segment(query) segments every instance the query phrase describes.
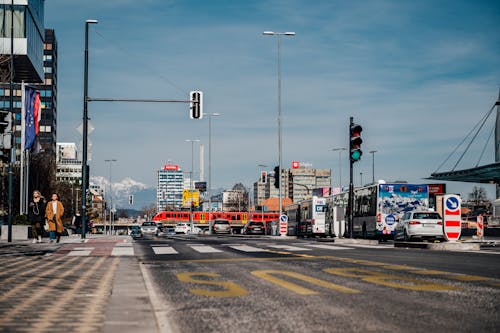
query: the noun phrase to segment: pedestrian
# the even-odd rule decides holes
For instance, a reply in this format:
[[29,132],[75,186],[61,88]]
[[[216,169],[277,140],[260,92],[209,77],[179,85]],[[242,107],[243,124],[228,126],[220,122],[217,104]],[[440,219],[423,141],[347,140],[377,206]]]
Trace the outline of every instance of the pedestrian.
[[33,243],[41,243],[42,241],[43,228],[45,220],[45,216],[43,210],[45,206],[45,199],[38,190],[33,190],[33,197],[29,203],[28,208],[28,219],[32,227]]
[[75,229],[75,233],[78,234],[82,233],[81,232],[82,222],[82,218],[78,211],[73,218],[73,219],[72,223]]
[[59,200],[59,195],[55,193],[51,195],[51,200],[47,204],[45,214],[48,221],[49,227],[49,232],[50,242],[54,242],[55,238],[59,244],[61,233],[65,230],[62,221],[62,217],[64,213],[64,208],[62,204]]

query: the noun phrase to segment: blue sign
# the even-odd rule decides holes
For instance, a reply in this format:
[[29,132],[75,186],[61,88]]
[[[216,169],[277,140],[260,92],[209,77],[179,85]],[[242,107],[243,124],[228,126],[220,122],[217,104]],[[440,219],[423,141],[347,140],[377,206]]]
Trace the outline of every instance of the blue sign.
[[392,215],[387,215],[385,219],[386,224],[389,225],[393,225],[396,221],[396,220],[395,216],[391,214]]
[[446,207],[450,210],[454,210],[458,209],[460,205],[459,201],[457,197],[452,196],[452,197],[447,198],[446,203]]
[[280,222],[286,223],[287,221],[288,223],[288,216],[286,215],[280,215]]

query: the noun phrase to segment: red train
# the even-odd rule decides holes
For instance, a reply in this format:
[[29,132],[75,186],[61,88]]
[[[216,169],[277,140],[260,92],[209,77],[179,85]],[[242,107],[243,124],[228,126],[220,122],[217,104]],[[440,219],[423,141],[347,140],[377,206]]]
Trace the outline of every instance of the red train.
[[[231,224],[243,226],[247,221],[262,221],[266,223],[279,220],[279,213],[259,212],[210,212],[195,211],[192,218],[195,224],[204,224],[208,225],[208,220],[223,219],[229,220]],[[167,225],[173,225],[180,222],[189,222],[189,212],[183,211],[163,211],[158,213],[153,217],[153,221],[157,222],[161,222]]]

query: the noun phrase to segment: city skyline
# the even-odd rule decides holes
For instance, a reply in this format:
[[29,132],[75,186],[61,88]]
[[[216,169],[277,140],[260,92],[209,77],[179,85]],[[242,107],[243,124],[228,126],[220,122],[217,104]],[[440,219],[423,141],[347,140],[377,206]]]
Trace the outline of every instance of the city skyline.
[[[394,1],[351,3],[319,1],[312,4],[302,1],[259,1],[248,3],[185,1],[116,1],[111,4],[94,1],[76,4],[58,0],[46,1],[45,26],[54,29],[59,43],[58,142],[78,142],[82,137],[76,130],[82,119],[83,58],[83,30],[85,19],[96,19],[100,22],[90,28],[89,91],[92,97],[186,99],[190,90],[204,91],[205,111],[221,113],[212,123],[213,156],[213,188],[228,187],[240,182],[249,187],[258,177],[262,163],[270,170],[277,164],[277,82],[275,37],[262,36],[263,30],[294,31],[297,36],[281,38],[281,52],[283,83],[283,164],[285,169],[295,160],[312,163],[315,168],[331,168],[334,185],[338,177],[338,153],[329,150],[347,145],[347,129],[349,116],[363,126],[364,154],[355,167],[355,185],[361,173],[371,180],[372,157],[368,152],[375,149],[375,178],[388,181],[403,180],[422,183],[443,162],[450,152],[489,109],[498,96],[500,69],[498,32],[500,5],[492,1],[473,3],[458,1],[442,3],[438,7],[434,2],[404,3]],[[114,180],[129,177],[154,187],[156,171],[170,159],[189,171],[191,163],[191,148],[185,139],[200,139],[205,148],[205,167],[208,156],[208,119],[189,120],[188,104],[178,103],[147,105],[143,104],[90,102],[88,112],[95,130],[90,135],[92,146],[91,176],[107,175],[104,159],[112,157],[118,160],[113,170]],[[459,169],[473,166],[489,133],[491,121],[472,149]],[[493,162],[492,143],[480,164]],[[347,155],[343,152],[343,185],[347,184]],[[477,184],[451,184],[450,190],[469,189]],[[196,144],[195,171],[199,162]],[[491,195],[493,186],[483,185]],[[455,161],[440,171],[450,169]]]

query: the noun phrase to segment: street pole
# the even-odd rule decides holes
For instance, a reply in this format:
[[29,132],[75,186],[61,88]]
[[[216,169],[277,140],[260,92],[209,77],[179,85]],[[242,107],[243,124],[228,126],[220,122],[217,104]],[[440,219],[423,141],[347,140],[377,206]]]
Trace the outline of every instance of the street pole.
[[277,36],[277,55],[278,85],[278,139],[279,161],[279,178],[278,182],[279,186],[279,215],[283,214],[282,213],[282,196],[283,192],[282,183],[282,130],[282,115],[281,80],[281,67],[280,44],[280,35],[295,36],[295,32],[280,32],[264,31],[263,34],[266,35],[273,35]]
[[14,1],[12,0],[11,3],[11,24],[10,31],[11,35],[10,42],[11,49],[10,50],[10,86],[9,84],[10,93],[9,102],[10,120],[12,124],[11,129],[11,135],[10,160],[8,172],[8,243],[12,242],[12,227],[14,210],[13,207],[13,180],[14,166],[16,158],[15,149],[15,137],[13,113],[13,87],[14,55],[13,51],[14,45],[14,19],[13,15],[14,7]]
[[[354,216],[353,212],[354,202],[354,195],[353,174],[353,162],[354,164],[349,152],[350,169],[349,186],[348,205],[349,229],[349,238],[353,238],[353,220]],[[350,137],[350,130],[353,124],[353,117],[350,117],[349,128],[348,126],[349,139]]]
[[216,116],[220,116],[220,114],[218,113],[213,113],[208,116],[209,122],[209,159],[208,166],[209,170],[208,179],[208,195],[209,203],[208,216],[209,230],[209,234],[213,233],[212,232],[212,223],[211,218],[212,204],[211,200],[212,192],[212,173],[211,165],[212,143],[212,133],[211,135],[212,130],[211,119]]
[[[109,163],[109,192],[110,202],[109,213],[110,211],[109,220],[109,227],[110,235],[112,234],[113,228],[113,217],[112,219],[113,213],[113,202],[112,181],[112,163],[118,161],[115,159],[107,159],[106,158],[105,163]],[[104,226],[104,234],[106,234],[106,226]]]
[[191,232],[192,234],[194,229],[192,216],[193,210],[193,200],[192,195],[193,187],[194,167],[194,144],[195,142],[199,142],[201,140],[195,139],[187,139],[186,142],[191,142],[191,162],[190,183],[191,199],[190,206],[190,224]]
[[98,20],[86,20],[85,25],[85,39],[84,62],[84,85],[83,108],[83,140],[82,147],[83,145],[82,154],[82,207],[81,211],[82,215],[82,225],[81,238],[85,240],[86,234],[86,230],[87,218],[86,207],[87,185],[87,180],[89,176],[87,173],[87,167],[88,163],[87,159],[88,119],[88,34],[89,24],[97,24]]
[[372,183],[375,184],[375,174],[374,170],[375,166],[374,156],[377,151],[376,150],[372,150],[368,152],[372,154]]

